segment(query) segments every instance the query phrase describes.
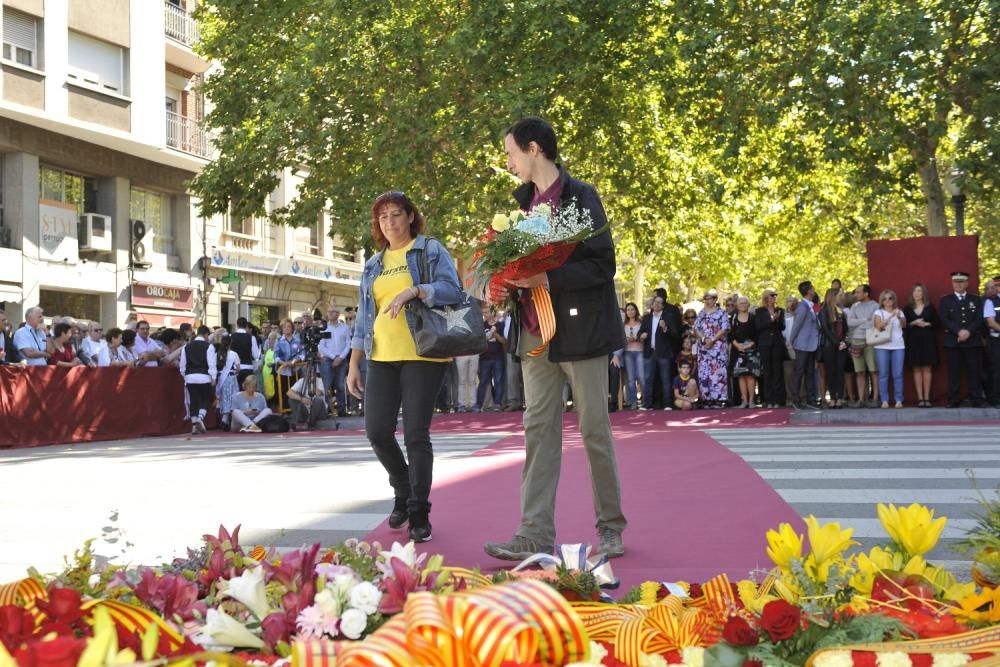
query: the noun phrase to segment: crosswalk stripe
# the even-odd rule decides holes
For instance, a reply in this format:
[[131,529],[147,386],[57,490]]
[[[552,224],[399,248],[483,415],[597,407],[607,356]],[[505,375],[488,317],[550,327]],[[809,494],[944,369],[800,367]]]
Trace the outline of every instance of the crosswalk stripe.
[[[785,462],[794,461],[843,463],[849,460],[878,462],[882,461],[899,462],[901,454],[874,454],[864,455],[860,452],[854,453],[849,457],[844,455],[828,454],[824,451],[811,454],[807,453],[796,455],[769,454],[765,455],[751,455],[741,456],[748,462]],[[962,461],[992,463],[996,463],[996,457],[982,454],[960,454],[949,452],[947,456],[949,461]],[[910,461],[939,461],[943,458],[941,454],[907,454],[906,458]]]
[[[823,474],[823,479],[917,479],[931,482],[935,479],[948,479],[969,478],[969,468],[944,468],[932,469],[933,477],[929,476],[928,468],[835,469],[826,468]],[[758,474],[765,479],[807,479],[815,476],[810,472],[804,471],[800,468],[780,468],[764,469],[757,469]],[[977,467],[974,472],[982,488],[991,488],[996,486],[996,481],[1000,481],[1000,468],[985,468]]]
[[786,501],[792,504],[799,503],[808,503],[831,502],[853,504],[871,504],[884,503],[905,504],[918,503],[930,506],[941,503],[978,504],[978,499],[973,489],[912,489],[906,488],[884,489],[824,489],[780,489],[779,492]]

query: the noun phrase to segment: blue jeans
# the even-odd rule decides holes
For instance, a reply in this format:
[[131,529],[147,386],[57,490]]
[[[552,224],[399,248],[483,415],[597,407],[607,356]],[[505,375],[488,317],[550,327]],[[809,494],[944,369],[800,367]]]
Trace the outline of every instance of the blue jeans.
[[878,368],[880,393],[883,401],[888,402],[889,394],[888,390],[890,373],[893,381],[895,401],[899,403],[903,402],[903,370],[905,349],[887,349],[875,348],[876,362]]
[[651,408],[653,404],[653,399],[655,379],[658,375],[661,383],[664,406],[672,406],[672,387],[670,379],[671,361],[669,357],[661,358],[652,356],[643,359],[645,379],[643,390],[643,403],[645,408]]
[[504,358],[492,359],[479,358],[479,380],[476,406],[480,408],[483,406],[487,389],[492,385],[492,394],[494,407],[497,411],[503,407],[505,363]]
[[333,359],[323,358],[320,365],[320,372],[324,385],[328,392],[333,391],[335,395],[338,413],[343,413],[347,410],[346,385],[346,370],[349,363],[349,359],[344,359],[339,366],[333,367]]
[[642,351],[626,351],[624,354],[625,365],[627,378],[625,397],[626,404],[637,407],[637,385],[642,388],[643,393],[645,398],[645,367],[642,355]]

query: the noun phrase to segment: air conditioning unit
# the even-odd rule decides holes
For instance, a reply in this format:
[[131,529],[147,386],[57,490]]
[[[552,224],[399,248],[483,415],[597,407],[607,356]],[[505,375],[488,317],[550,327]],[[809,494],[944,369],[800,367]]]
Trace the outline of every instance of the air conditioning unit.
[[112,251],[112,232],[110,216],[93,213],[84,213],[79,222],[79,250],[103,251],[108,252]]

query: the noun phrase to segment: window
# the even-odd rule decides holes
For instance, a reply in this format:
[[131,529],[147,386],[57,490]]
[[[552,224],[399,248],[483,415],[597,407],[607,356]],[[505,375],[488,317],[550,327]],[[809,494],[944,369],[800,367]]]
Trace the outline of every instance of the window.
[[230,232],[247,236],[254,236],[255,232],[255,221],[253,217],[238,218],[231,214],[226,216],[226,229]]
[[152,252],[169,256],[174,255],[174,242],[172,222],[164,196],[160,194],[131,187],[130,198],[130,219],[144,221],[148,236],[152,239]]
[[96,210],[97,186],[95,179],[64,171],[60,169],[42,166],[40,170],[40,186],[41,198],[76,205],[77,211],[80,216],[85,212],[92,212]]
[[29,67],[38,68],[38,19],[26,13],[5,7],[3,7],[3,59]]
[[69,31],[69,58],[68,77],[78,83],[122,95],[126,94],[125,86],[127,61],[125,50],[121,47],[78,33]]
[[90,294],[41,289],[39,293],[39,304],[48,315],[69,315],[78,319],[101,321],[101,297],[96,294]]
[[297,228],[294,233],[295,235],[295,248],[297,252],[305,254],[317,255],[321,255],[321,243],[323,216],[322,211],[315,222],[307,227]]

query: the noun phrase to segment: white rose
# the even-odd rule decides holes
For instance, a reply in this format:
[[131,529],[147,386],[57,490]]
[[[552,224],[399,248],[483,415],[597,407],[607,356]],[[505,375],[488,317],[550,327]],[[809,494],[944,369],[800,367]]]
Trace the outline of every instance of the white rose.
[[350,605],[368,615],[374,614],[377,610],[382,594],[375,585],[369,582],[362,582],[353,588],[350,594]]
[[879,667],[912,667],[912,663],[907,653],[899,651],[894,651],[890,652],[877,652],[877,663]]
[[703,667],[705,650],[703,647],[692,647],[684,647],[681,652],[682,660],[684,665],[690,667]]
[[359,609],[347,609],[341,618],[340,625],[340,632],[350,639],[359,639],[367,626],[367,615]]
[[960,667],[968,663],[971,659],[968,654],[960,653],[935,653],[933,656],[933,667]]
[[340,601],[331,588],[326,588],[314,596],[314,605],[318,607],[325,616],[332,617],[336,617],[340,616],[342,606]]

